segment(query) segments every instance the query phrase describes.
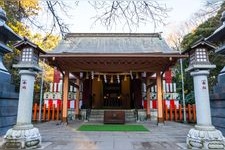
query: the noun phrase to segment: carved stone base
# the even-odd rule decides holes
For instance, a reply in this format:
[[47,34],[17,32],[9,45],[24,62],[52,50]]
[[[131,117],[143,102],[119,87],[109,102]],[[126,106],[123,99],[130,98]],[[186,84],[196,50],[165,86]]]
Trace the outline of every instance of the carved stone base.
[[9,149],[7,148],[16,149],[30,149],[40,147],[41,141],[41,136],[38,129],[33,127],[32,125],[29,125],[29,127],[27,126],[16,126],[13,128],[8,130],[5,136],[4,135],[4,139],[2,147],[4,149]]
[[225,149],[225,139],[220,131],[216,129],[212,126],[200,126],[196,125],[194,129],[193,127],[189,132],[187,136],[186,143],[187,141],[187,147],[191,149]]

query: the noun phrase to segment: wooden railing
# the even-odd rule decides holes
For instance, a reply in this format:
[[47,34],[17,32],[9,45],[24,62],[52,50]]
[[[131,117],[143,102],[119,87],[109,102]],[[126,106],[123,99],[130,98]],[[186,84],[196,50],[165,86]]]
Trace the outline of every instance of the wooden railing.
[[[167,120],[181,122],[184,120],[184,114],[183,109],[181,105],[179,105],[179,108],[170,108],[164,107],[164,119]],[[196,107],[197,106],[193,105],[188,104],[185,110],[186,114],[186,118],[187,122],[191,123],[195,123],[196,121]]]
[[[54,104],[52,107],[48,107],[47,109],[46,105],[43,105],[42,108],[42,113],[41,117],[42,121],[59,120],[61,120],[62,107],[60,106],[56,107]],[[181,122],[183,121],[183,109],[181,105],[179,105],[179,108],[170,108],[164,107],[164,120],[167,120]],[[185,110],[186,114],[186,118],[187,122],[191,123],[195,123],[196,121],[196,106],[194,105],[192,105],[188,104]],[[34,104],[33,109],[32,121],[38,121],[39,119],[39,106],[36,104]]]
[[[42,106],[41,119],[43,121],[57,120],[61,120],[61,114],[62,110],[61,112],[62,109],[61,108],[63,107],[59,106],[57,108],[54,104],[52,107],[48,107],[47,109],[46,105],[44,105]],[[35,103],[33,107],[32,121],[38,121],[39,119],[39,107],[37,103]]]

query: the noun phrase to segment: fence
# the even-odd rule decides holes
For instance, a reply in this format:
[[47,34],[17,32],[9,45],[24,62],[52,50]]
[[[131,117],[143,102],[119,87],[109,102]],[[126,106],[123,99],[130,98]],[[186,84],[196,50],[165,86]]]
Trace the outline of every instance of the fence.
[[[41,117],[42,121],[59,120],[61,120],[62,106],[63,105],[58,105],[58,107],[57,107],[54,105],[53,104],[50,108],[50,105],[47,109],[46,105],[43,105],[42,110],[42,115]],[[167,108],[166,106],[164,109],[164,120],[177,121],[182,122],[183,120],[183,109],[181,105],[180,104],[178,108],[174,107]],[[185,110],[186,114],[186,118],[187,122],[194,123],[196,122],[196,106],[194,105],[189,105],[191,104],[187,105],[187,106]],[[33,110],[32,121],[36,121],[39,120],[39,107],[36,102],[33,107]]]
[[[44,104],[42,108],[41,119],[43,121],[57,120],[61,120],[61,115],[62,117],[61,113],[62,111],[61,112],[62,108],[60,104],[57,108],[55,105],[52,105],[52,107],[46,107],[46,104]],[[40,108],[37,104],[36,102],[33,107],[32,121],[35,121],[39,120],[39,108]]]
[[[166,106],[164,109],[164,120],[177,121],[182,122],[184,118],[182,117],[184,117],[183,113],[183,109],[181,105],[180,104],[178,108],[174,107],[167,108]],[[196,107],[197,106],[188,104],[185,110],[186,114],[186,118],[187,122],[194,123],[196,122]]]

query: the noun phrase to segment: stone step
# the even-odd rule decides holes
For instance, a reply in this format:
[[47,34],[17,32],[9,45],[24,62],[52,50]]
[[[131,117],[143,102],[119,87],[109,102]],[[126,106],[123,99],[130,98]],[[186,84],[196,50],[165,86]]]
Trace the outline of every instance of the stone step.
[[[105,119],[101,118],[89,118],[89,121],[103,121]],[[136,118],[129,118],[131,119],[126,118],[125,121],[128,122],[135,122],[136,120]]]

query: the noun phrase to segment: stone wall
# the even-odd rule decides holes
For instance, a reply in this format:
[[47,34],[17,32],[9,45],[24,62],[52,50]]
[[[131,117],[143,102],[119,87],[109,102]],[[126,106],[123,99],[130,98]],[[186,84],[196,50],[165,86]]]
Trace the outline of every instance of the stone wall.
[[210,104],[211,108],[212,124],[223,133],[224,136],[225,134],[225,66],[224,68],[220,73],[218,77],[218,83],[213,87],[213,91],[210,95]]
[[[18,104],[18,100],[19,94],[15,92],[15,88],[14,85],[10,84],[8,80],[4,81],[6,82],[0,82],[0,135],[4,135],[8,129],[12,127],[12,126],[16,124],[17,112]],[[1,73],[0,71],[0,75],[1,77]]]
[[7,130],[16,124],[17,112],[19,94],[15,92],[15,86],[11,84],[11,76],[7,69],[5,67],[3,63],[3,59],[4,55],[8,53],[13,52],[6,44],[10,41],[15,41],[22,40],[22,38],[20,37],[9,28],[6,24],[7,19],[5,11],[0,7],[0,23],[1,21],[0,28],[0,36],[1,34],[0,43],[0,135],[1,135],[5,134]]

